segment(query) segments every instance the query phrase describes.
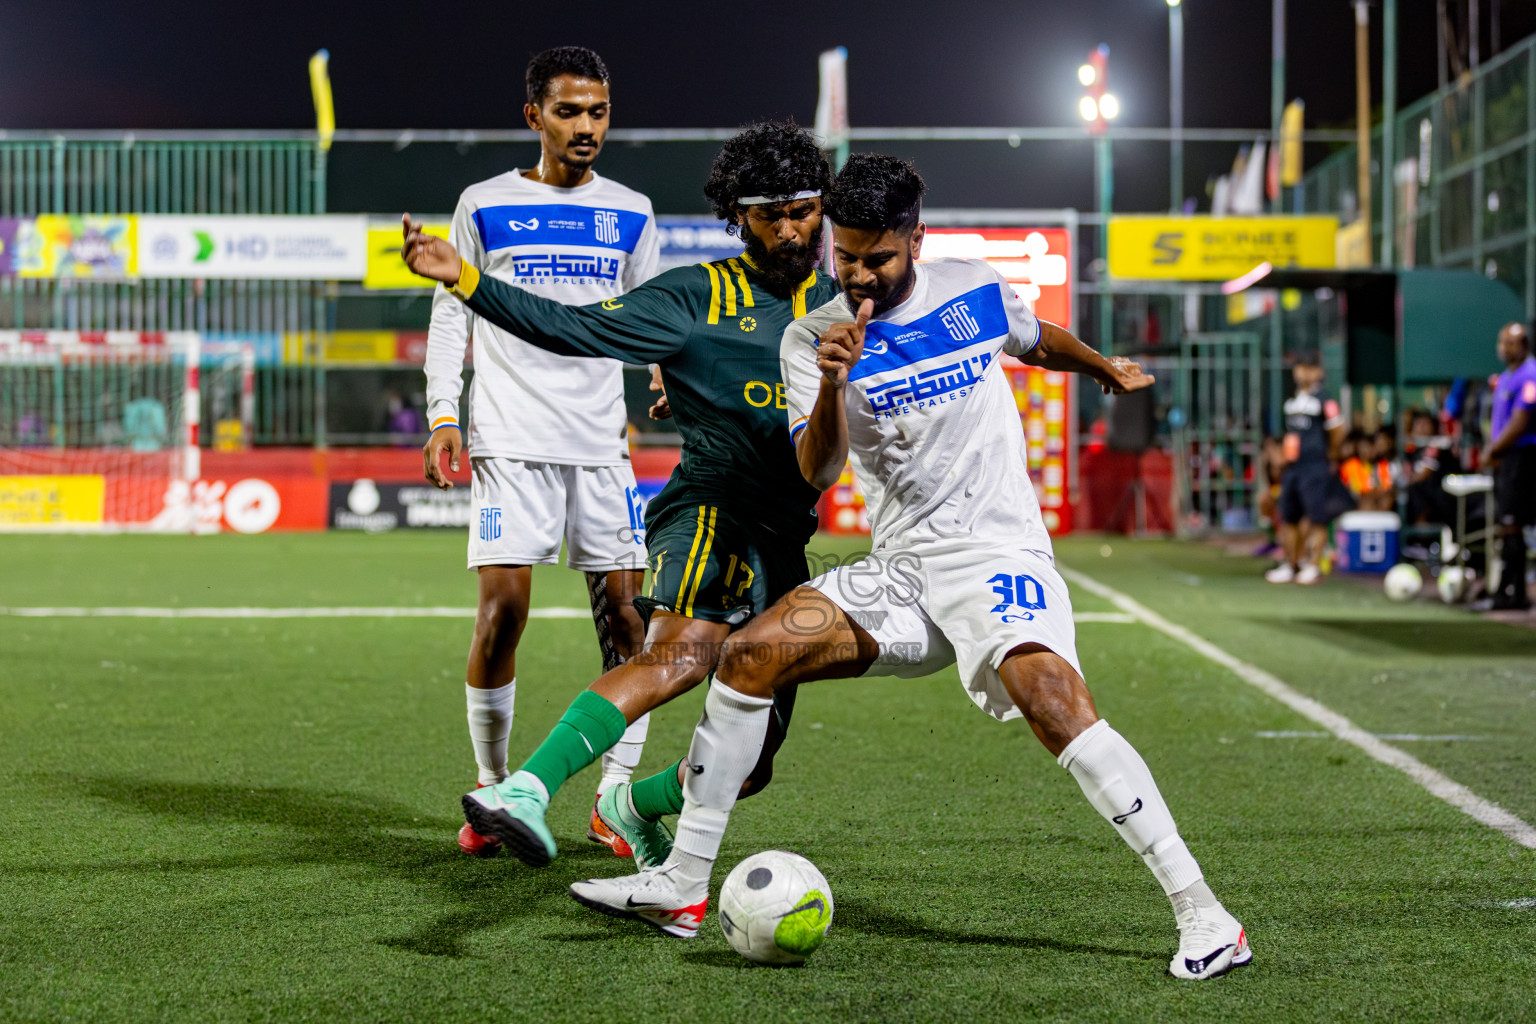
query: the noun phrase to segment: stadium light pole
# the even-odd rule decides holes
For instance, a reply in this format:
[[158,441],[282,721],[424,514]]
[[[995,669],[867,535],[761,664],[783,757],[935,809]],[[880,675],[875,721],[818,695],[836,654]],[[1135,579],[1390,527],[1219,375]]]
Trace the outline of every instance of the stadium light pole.
[[1182,119],[1183,91],[1182,71],[1183,61],[1183,21],[1181,0],[1166,0],[1169,19],[1170,101],[1170,212],[1179,213],[1183,205],[1183,170]]
[[[1279,150],[1284,107],[1285,77],[1285,26],[1286,13],[1285,0],[1273,0],[1272,9],[1271,125],[1269,152],[1265,159],[1275,159]],[[1283,186],[1277,183],[1276,196],[1271,205],[1271,212],[1278,213],[1283,212]]]
[[1388,269],[1394,264],[1396,180],[1395,173],[1395,123],[1397,46],[1396,41],[1396,0],[1383,0],[1383,137],[1381,149],[1381,175],[1383,222],[1383,236],[1381,248],[1381,264]]
[[[1089,53],[1087,62],[1079,67],[1078,78],[1085,91],[1079,102],[1079,114],[1085,120],[1088,133],[1094,137],[1095,173],[1099,219],[1098,248],[1105,269],[1100,279],[1102,285],[1108,278],[1108,224],[1113,198],[1113,171],[1111,142],[1106,134],[1109,121],[1117,118],[1120,108],[1118,98],[1108,91],[1108,68],[1109,46],[1101,44]],[[1106,356],[1113,353],[1113,297],[1106,288],[1100,288],[1098,307],[1099,348]]]

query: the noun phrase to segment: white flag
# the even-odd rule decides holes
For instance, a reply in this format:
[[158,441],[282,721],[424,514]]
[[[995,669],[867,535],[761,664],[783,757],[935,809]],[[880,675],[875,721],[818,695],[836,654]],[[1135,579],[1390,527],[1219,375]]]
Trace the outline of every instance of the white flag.
[[846,66],[847,51],[843,46],[820,53],[819,59],[819,94],[815,118],[814,133],[823,148],[831,149],[845,143],[848,138],[848,128]]

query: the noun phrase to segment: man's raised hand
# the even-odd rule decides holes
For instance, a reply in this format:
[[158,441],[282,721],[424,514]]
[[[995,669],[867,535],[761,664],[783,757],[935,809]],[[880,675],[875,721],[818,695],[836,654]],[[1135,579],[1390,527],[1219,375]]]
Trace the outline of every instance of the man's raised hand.
[[874,304],[872,299],[865,299],[859,307],[855,321],[834,324],[818,338],[817,365],[825,380],[835,388],[841,388],[846,384],[850,371],[862,356],[866,326],[873,313]]
[[439,281],[451,286],[457,283],[460,275],[461,259],[454,247],[445,240],[426,233],[408,214],[403,215],[403,234],[402,257],[409,268],[417,275]]
[[1139,363],[1122,357],[1112,357],[1108,359],[1111,381],[1101,383],[1104,394],[1122,394],[1139,390],[1152,386],[1156,377],[1145,372]]

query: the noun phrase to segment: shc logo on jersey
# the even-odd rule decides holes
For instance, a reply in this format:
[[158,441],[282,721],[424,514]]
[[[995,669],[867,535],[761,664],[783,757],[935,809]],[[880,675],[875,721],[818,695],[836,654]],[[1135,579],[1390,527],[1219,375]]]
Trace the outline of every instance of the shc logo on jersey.
[[981,332],[981,328],[973,316],[964,300],[958,300],[941,312],[941,322],[955,340],[965,342],[976,338]]
[[616,211],[598,209],[593,211],[594,215],[596,240],[600,243],[606,245],[613,245],[619,242],[621,235],[618,225],[618,215]]
[[499,539],[501,535],[501,509],[497,507],[481,508],[479,519],[479,538],[483,541],[490,541]]

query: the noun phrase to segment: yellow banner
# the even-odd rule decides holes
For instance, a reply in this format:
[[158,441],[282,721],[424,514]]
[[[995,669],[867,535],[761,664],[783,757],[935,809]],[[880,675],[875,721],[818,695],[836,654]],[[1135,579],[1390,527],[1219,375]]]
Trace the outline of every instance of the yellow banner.
[[103,523],[104,503],[104,477],[97,475],[72,475],[68,476],[0,476],[0,530],[42,530],[76,528],[84,526],[98,527]]
[[1267,260],[1276,267],[1331,268],[1335,265],[1335,238],[1338,228],[1335,218],[1312,216],[1214,217],[1121,216],[1109,219],[1109,271],[1115,278],[1225,281],[1241,276]]
[[[397,226],[388,228],[369,227],[367,235],[367,263],[363,284],[366,289],[402,289],[431,287],[434,282],[417,276],[406,267],[401,256],[402,236],[401,228]],[[446,239],[450,228],[449,223],[427,223],[422,226],[427,233]]]
[[376,363],[395,361],[397,351],[397,331],[337,331],[322,336],[324,359],[329,362]]

